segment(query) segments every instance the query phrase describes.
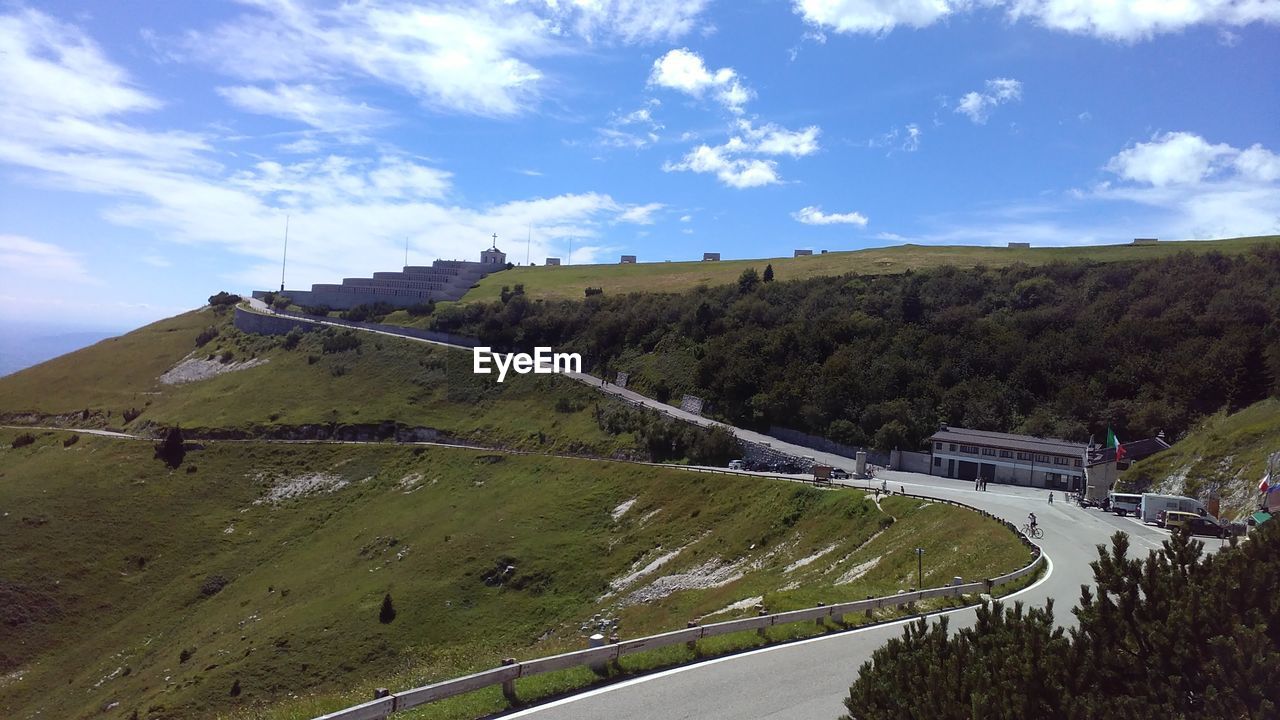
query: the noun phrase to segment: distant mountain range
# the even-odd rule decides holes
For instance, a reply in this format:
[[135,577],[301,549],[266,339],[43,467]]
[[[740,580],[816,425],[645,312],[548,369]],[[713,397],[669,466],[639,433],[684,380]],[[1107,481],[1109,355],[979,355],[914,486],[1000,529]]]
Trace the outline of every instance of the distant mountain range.
[[23,369],[88,346],[121,333],[105,330],[71,330],[59,328],[7,325],[0,325],[0,376],[8,375]]

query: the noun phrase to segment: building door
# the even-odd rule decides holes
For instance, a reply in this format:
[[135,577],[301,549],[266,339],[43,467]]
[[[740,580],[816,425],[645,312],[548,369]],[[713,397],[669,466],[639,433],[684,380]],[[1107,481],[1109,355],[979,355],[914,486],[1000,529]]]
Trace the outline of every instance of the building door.
[[996,480],[995,475],[996,465],[988,463],[984,463],[980,465],[979,476],[984,480],[988,482],[993,482]]
[[951,457],[948,461],[947,471],[946,476],[950,478],[955,478],[955,459]]
[[959,472],[958,477],[963,480],[972,481],[977,477],[979,468],[978,463],[962,460],[959,463]]

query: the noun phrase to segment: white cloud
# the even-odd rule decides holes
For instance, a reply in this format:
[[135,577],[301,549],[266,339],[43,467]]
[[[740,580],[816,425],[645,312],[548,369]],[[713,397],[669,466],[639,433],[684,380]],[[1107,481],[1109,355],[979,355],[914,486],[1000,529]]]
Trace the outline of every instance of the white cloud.
[[1185,132],[1169,132],[1154,137],[1151,142],[1137,144],[1122,151],[1111,159],[1106,166],[1108,170],[1127,180],[1159,186],[1196,183],[1223,169],[1240,152],[1225,144],[1211,145],[1198,135]]
[[683,223],[687,223],[692,221],[692,215],[684,215],[679,218],[679,221]]
[[[520,200],[484,207],[463,207],[451,201],[452,174],[383,147],[373,157],[357,159],[334,155],[292,163],[264,160],[248,166],[233,153],[220,153],[213,137],[144,129],[121,121],[122,116],[161,106],[138,88],[80,31],[34,11],[0,19],[0,74],[23,92],[0,103],[0,162],[31,171],[23,175],[66,191],[91,192],[109,199],[104,218],[118,225],[152,231],[161,239],[222,249],[250,259],[248,269],[231,279],[265,288],[278,281],[278,245],[285,214],[291,215],[289,283],[292,287],[395,266],[401,261],[406,236],[414,254],[428,258],[473,258],[493,232],[523,240],[530,224],[539,230],[535,249],[541,252],[562,238],[581,238],[586,248],[614,222],[641,222],[657,208],[620,202],[606,194],[590,192]],[[12,235],[4,240],[3,269],[29,276],[53,271],[70,280],[84,274],[77,258],[53,246]],[[94,97],[64,98],[65,88],[53,82],[35,82],[24,73],[43,79],[69,77],[81,71],[92,73]]]
[[867,141],[867,148],[888,148],[890,155],[897,151],[914,152],[919,149],[922,136],[922,131],[917,123],[909,123],[900,129],[896,127],[877,137],[872,138]]
[[631,206],[620,214],[617,218],[619,222],[625,222],[637,224],[649,225],[654,223],[653,214],[663,209],[665,205],[661,203],[650,203],[648,204]]
[[304,0],[278,0],[254,5],[252,9],[207,32],[189,33],[184,43],[186,55],[211,62],[230,75],[252,81],[297,82],[315,78],[346,79],[353,82],[371,78],[411,94],[433,109],[488,116],[510,116],[530,108],[537,101],[542,74],[530,61],[553,51],[557,44],[552,21],[518,7],[499,3],[435,8],[373,2],[320,7]]
[[0,234],[0,277],[5,287],[14,287],[21,278],[58,282],[89,283],[95,282],[78,256],[56,245],[17,235]]
[[361,130],[385,121],[384,113],[363,103],[354,103],[338,95],[309,84],[292,85],[277,83],[274,87],[240,86],[218,88],[217,92],[238,108],[253,113],[297,121],[327,132],[347,132]]
[[1280,179],[1280,156],[1264,148],[1259,143],[1254,145],[1238,154],[1235,159],[1235,168],[1247,179],[1263,182],[1273,182]]
[[734,150],[728,144],[720,146],[699,145],[686,154],[679,163],[664,163],[663,170],[667,172],[686,171],[715,174],[720,181],[729,186],[739,189],[763,186],[781,182],[777,169],[777,163],[771,160],[751,159],[730,156]]
[[755,95],[753,91],[741,84],[736,71],[728,67],[712,71],[707,68],[701,56],[685,48],[673,49],[654,62],[648,84],[676,90],[697,98],[703,97],[708,91],[712,92],[717,100],[733,113],[742,114],[745,104]]
[[956,14],[995,6],[1003,9],[1011,23],[1025,19],[1050,29],[1120,41],[1134,41],[1199,25],[1241,27],[1256,22],[1271,24],[1280,23],[1280,4],[1269,0],[1185,0],[1177,2],[1106,0],[794,0],[794,9],[805,21],[820,28],[849,33],[884,34],[900,25],[915,28],[926,27]]
[[652,112],[662,104],[658,99],[649,99],[642,107],[625,114],[614,114],[607,126],[596,129],[598,144],[605,147],[639,149],[656,143],[660,139],[659,132],[665,127],[654,119]]
[[976,125],[985,123],[991,111],[998,106],[1013,101],[1021,100],[1022,83],[1018,80],[1007,78],[996,78],[986,81],[985,92],[972,91],[965,94],[955,108],[955,112],[967,115]]
[[899,25],[914,27],[925,27],[948,15],[965,2],[950,2],[946,0],[795,0],[794,9],[809,23],[838,32],[878,34],[890,31]]
[[792,214],[793,219],[803,224],[815,225],[850,224],[865,227],[868,222],[868,217],[858,212],[824,214],[817,206],[807,206]]
[[750,143],[752,151],[768,155],[789,155],[793,157],[802,157],[815,153],[819,148],[817,141],[820,130],[817,126],[811,126],[798,131],[791,131],[771,123],[755,128],[749,120],[739,120],[738,127]]
[[557,20],[572,27],[576,33],[589,40],[602,36],[616,38],[628,43],[651,42],[662,40],[674,40],[687,34],[697,26],[697,20],[708,3],[703,0],[544,0],[548,9]]

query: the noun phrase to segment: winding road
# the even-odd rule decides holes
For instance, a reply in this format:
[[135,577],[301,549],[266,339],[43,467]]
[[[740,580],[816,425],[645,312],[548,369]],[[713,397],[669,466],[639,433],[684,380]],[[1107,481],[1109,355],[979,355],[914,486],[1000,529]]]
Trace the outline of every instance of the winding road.
[[[506,715],[541,720],[649,720],[653,718],[716,720],[775,720],[835,718],[846,712],[842,702],[859,667],[888,639],[900,636],[906,620],[725,657],[632,679]],[[987,491],[975,491],[968,482],[912,473],[880,471],[876,478],[887,482],[890,489],[962,502],[1022,526],[1029,512],[1035,512],[1046,534],[1039,543],[1049,562],[1049,572],[1033,585],[1009,597],[1037,607],[1053,599],[1057,623],[1069,627],[1076,621],[1070,611],[1079,599],[1082,585],[1093,583],[1090,563],[1118,529],[1130,535],[1131,552],[1143,554],[1159,547],[1169,533],[1138,521],[1063,502],[1048,504],[1048,493],[1042,489],[992,484]],[[850,470],[854,460],[793,444],[759,433],[737,428],[667,405],[583,373],[567,375],[600,391],[698,425],[724,427],[743,440],[770,445],[777,450]],[[953,627],[971,624],[977,615],[973,607],[944,612]],[[1205,538],[1206,550],[1218,550],[1223,542]],[[260,301],[252,301],[256,312],[271,313]],[[432,342],[398,335],[417,342]]]

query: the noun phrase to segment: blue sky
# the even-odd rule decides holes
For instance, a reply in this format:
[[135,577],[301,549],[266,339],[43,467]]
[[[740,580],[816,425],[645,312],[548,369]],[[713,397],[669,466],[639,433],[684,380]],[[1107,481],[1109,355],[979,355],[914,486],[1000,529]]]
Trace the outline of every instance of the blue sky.
[[729,258],[789,255],[796,248],[842,250],[910,242],[1051,245],[1126,242],[1133,237],[1204,238],[1280,232],[1280,1],[1267,0],[1143,3],[1096,0],[830,0],[764,1],[582,0],[436,3],[267,0],[240,3],[54,2],[0,6],[0,320],[46,316],[66,325],[122,329],[197,306],[213,291],[276,287],[286,215],[290,217],[290,288],[399,267],[408,240],[411,263],[475,258],[493,232],[512,260],[522,263],[532,226],[531,260],[570,255],[574,263],[613,262],[624,252],[646,261],[693,259],[710,250]]

